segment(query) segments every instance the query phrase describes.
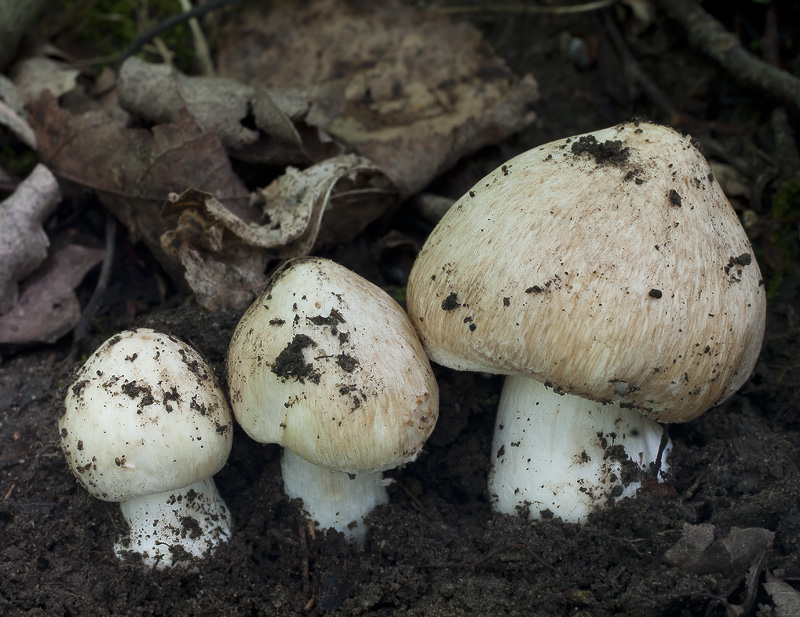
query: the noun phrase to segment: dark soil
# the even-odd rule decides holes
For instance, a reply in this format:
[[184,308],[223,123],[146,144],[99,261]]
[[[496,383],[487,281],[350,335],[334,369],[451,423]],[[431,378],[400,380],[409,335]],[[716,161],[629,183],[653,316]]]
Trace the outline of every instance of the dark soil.
[[[796,586],[800,580],[800,308],[797,282],[798,250],[797,216],[780,219],[771,206],[781,180],[773,111],[777,105],[762,93],[749,89],[688,46],[677,27],[661,16],[639,33],[620,7],[621,24],[632,54],[681,115],[671,118],[626,75],[599,13],[562,17],[518,14],[468,15],[517,72],[534,72],[542,91],[536,125],[510,140],[476,154],[438,181],[432,190],[455,197],[511,156],[542,143],[643,116],[675,125],[697,137],[709,156],[746,162],[740,176],[750,192],[733,199],[738,210],[752,209],[758,221],[748,228],[771,296],[764,348],[752,378],[735,397],[691,423],[673,426],[672,489],[653,489],[597,514],[583,527],[552,520],[534,522],[490,512],[486,488],[494,410],[502,380],[436,368],[441,388],[440,422],[419,460],[392,474],[391,503],[375,511],[365,547],[348,545],[340,534],[310,531],[297,505],[282,494],[278,446],[256,444],[237,428],[230,461],[215,480],[235,519],[234,537],[195,571],[154,572],[113,557],[112,544],[125,529],[118,506],[91,498],[70,473],[59,446],[56,421],[72,371],[107,337],[133,324],[169,331],[199,349],[222,376],[224,352],[240,314],[206,312],[192,307],[192,302],[167,310],[154,290],[153,266],[141,247],[121,246],[105,311],[88,341],[8,352],[0,365],[0,615],[130,615],[424,615],[629,616],[780,615],[763,585],[766,571]],[[394,251],[376,261],[371,247],[389,231],[398,230],[420,243],[431,227],[409,207],[368,230],[351,245],[338,247],[326,254],[393,292],[401,288],[409,264]],[[705,555],[694,567],[664,554],[680,540],[685,526],[711,523],[721,539],[733,528],[764,528],[775,534],[767,554],[747,550],[745,558]],[[705,3],[755,51],[766,44],[764,3]],[[787,14],[781,20],[780,51],[797,66],[799,14]],[[597,44],[597,56],[587,67],[579,69],[563,48],[576,38]],[[179,305],[182,297],[173,293],[166,304]],[[752,565],[755,584],[748,585],[747,571]],[[82,292],[85,298],[95,282],[90,278]]]

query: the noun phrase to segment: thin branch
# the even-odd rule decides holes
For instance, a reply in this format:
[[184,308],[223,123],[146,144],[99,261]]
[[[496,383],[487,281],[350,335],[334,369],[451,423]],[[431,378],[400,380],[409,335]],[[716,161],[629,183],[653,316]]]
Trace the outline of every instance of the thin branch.
[[662,425],[662,434],[660,442],[654,467],[654,472],[653,477],[657,478],[658,474],[662,469],[662,463],[663,455],[666,449],[669,444],[669,437],[667,427],[666,425]]
[[[192,32],[196,56],[201,67],[201,74],[209,77],[214,76],[215,72],[213,63],[211,59],[210,48],[197,18],[193,18],[189,20],[189,26]],[[181,7],[184,12],[188,12],[192,10],[191,0],[180,0]]]
[[188,11],[172,16],[159,24],[139,37],[125,50],[117,61],[116,72],[117,73],[126,59],[136,54],[148,43],[161,34],[181,23],[183,23],[212,11],[240,1],[241,0],[213,0],[207,4],[199,5]]
[[97,284],[93,293],[73,331],[73,340],[77,342],[83,339],[87,333],[91,322],[101,304],[110,279],[111,271],[115,250],[115,240],[117,227],[115,218],[110,214],[107,215],[105,230],[105,254]]
[[635,80],[650,99],[659,106],[672,123],[676,122],[681,114],[670,101],[668,97],[644,71],[628,48],[623,37],[610,14],[606,13],[603,16],[603,22],[611,40],[622,60],[628,74]]
[[545,6],[526,4],[499,4],[443,6],[430,7],[431,11],[444,14],[487,13],[499,12],[512,13],[547,14],[575,14],[600,10],[616,4],[619,0],[597,0],[578,5],[566,6]]
[[738,38],[707,12],[694,0],[654,0],[663,12],[683,27],[691,44],[710,57],[739,80],[762,90],[768,94],[789,104],[795,111],[800,112],[800,81],[797,77],[754,56],[745,49]]

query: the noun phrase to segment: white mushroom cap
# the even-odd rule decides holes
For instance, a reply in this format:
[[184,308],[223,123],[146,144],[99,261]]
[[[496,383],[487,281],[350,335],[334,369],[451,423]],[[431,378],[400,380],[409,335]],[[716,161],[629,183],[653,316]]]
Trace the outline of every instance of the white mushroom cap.
[[168,335],[142,328],[115,335],[103,344],[81,368],[65,399],[65,411],[58,423],[64,453],[76,477],[93,496],[106,501],[123,501],[136,497],[181,488],[210,477],[224,466],[232,445],[232,420],[229,408],[213,374],[200,355],[188,345]]
[[180,564],[185,565],[194,557],[205,556],[230,537],[230,514],[211,477],[224,466],[232,445],[232,415],[216,379],[199,353],[171,336],[142,328],[117,334],[104,343],[80,369],[65,398],[65,410],[58,422],[62,448],[73,473],[90,493],[101,500],[121,502],[121,511],[129,526],[129,533],[114,544],[117,556],[135,554],[147,566],[162,569]]
[[729,396],[748,378],[760,350],[765,320],[765,292],[752,247],[707,163],[690,139],[667,127],[634,121],[586,135],[550,143],[517,156],[479,182],[449,210],[426,242],[412,271],[408,287],[408,310],[432,360],[456,369],[528,376],[565,392],[603,402],[614,402],[665,422],[690,420]]
[[389,469],[414,459],[433,429],[438,415],[438,388],[425,353],[406,314],[385,292],[342,266],[321,258],[303,258],[291,261],[274,278],[258,300],[246,311],[233,336],[227,356],[231,403],[237,420],[251,437],[259,442],[280,444],[315,465],[348,473],[374,472]]

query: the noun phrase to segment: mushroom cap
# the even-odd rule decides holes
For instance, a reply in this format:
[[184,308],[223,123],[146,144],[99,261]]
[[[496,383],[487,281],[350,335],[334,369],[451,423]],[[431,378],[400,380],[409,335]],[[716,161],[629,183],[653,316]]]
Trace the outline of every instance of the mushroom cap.
[[765,322],[765,291],[753,250],[738,219],[693,141],[667,127],[641,122],[631,122],[585,135],[553,142],[523,153],[488,175],[452,206],[429,237],[413,267],[408,286],[408,310],[431,360],[456,369],[528,376],[561,391],[603,402],[614,402],[664,422],[688,421],[729,396],[747,380],[759,353]]
[[91,494],[105,501],[123,501],[136,497],[178,489],[212,476],[224,466],[232,445],[232,419],[230,409],[214,375],[199,353],[178,339],[149,329],[140,328],[115,335],[98,348],[80,369],[74,382],[67,390],[64,413],[58,422],[62,448],[73,473]]
[[302,258],[291,261],[274,275],[267,288],[243,316],[232,337],[227,360],[231,402],[236,419],[252,439],[266,443],[278,443],[315,465],[349,473],[385,470],[414,459],[434,427],[438,414],[438,389],[431,367],[407,315],[388,294],[353,272],[327,259]]

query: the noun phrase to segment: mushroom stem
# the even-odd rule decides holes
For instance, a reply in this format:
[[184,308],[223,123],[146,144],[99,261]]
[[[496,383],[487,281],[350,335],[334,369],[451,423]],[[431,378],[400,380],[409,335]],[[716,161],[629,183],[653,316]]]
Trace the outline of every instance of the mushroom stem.
[[130,528],[130,535],[119,539],[115,544],[115,552],[118,557],[128,554],[140,555],[145,565],[159,569],[165,569],[182,562],[189,561],[189,557],[204,557],[211,553],[220,543],[229,541],[231,534],[231,517],[228,509],[218,492],[213,479],[207,478],[180,489],[136,497],[120,503],[121,511]]
[[[568,394],[559,394],[535,380],[519,376],[506,377],[498,409],[493,445],[489,487],[493,507],[496,511],[511,514],[523,511],[532,519],[559,517],[566,522],[585,523],[590,513],[609,502],[634,495],[658,457],[663,431],[662,426],[632,410],[613,404],[605,404]],[[668,443],[662,456],[666,460],[672,445]],[[663,473],[669,466],[663,461],[659,473]]]
[[320,528],[333,528],[343,533],[350,541],[354,540],[363,544],[366,538],[366,526],[363,521],[364,517],[378,505],[388,503],[388,495],[386,487],[389,482],[383,478],[382,472],[364,472],[353,474],[330,470],[310,463],[287,448],[284,448],[281,464],[285,492],[289,497],[302,499],[305,510],[310,518],[319,524]]

